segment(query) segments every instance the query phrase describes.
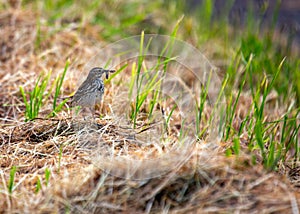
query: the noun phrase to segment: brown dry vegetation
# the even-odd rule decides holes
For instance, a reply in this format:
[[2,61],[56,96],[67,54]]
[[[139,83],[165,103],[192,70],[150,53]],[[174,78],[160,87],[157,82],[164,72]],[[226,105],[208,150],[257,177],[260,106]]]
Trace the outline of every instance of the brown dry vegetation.
[[[62,72],[67,58],[72,62],[65,80],[62,93],[65,97],[73,93],[76,88],[78,77],[78,72],[91,57],[97,54],[98,49],[94,41],[102,42],[97,37],[97,28],[89,25],[83,26],[80,32],[74,25],[59,31],[50,26],[41,28],[41,35],[51,35],[47,38],[44,37],[38,51],[35,46],[37,27],[34,12],[11,8],[0,14],[0,52],[0,118],[1,160],[0,208],[2,213],[60,213],[64,212],[81,213],[127,213],[156,212],[193,213],[214,212],[229,213],[233,212],[254,213],[293,213],[299,213],[300,194],[297,185],[299,181],[298,171],[294,170],[289,173],[291,180],[285,173],[285,166],[281,166],[280,173],[266,172],[260,164],[254,166],[251,159],[246,153],[236,157],[229,158],[224,156],[224,151],[230,142],[220,143],[212,148],[196,145],[188,160],[166,174],[152,178],[137,180],[116,177],[100,169],[93,164],[90,155],[90,150],[80,144],[68,112],[63,112],[54,119],[37,119],[31,122],[24,122],[24,106],[19,89],[20,84],[30,91],[39,73],[52,70],[53,76]],[[101,120],[99,125],[108,127],[103,134],[103,140],[109,143],[111,139],[120,138],[120,134],[115,128],[113,119],[108,117]],[[12,166],[17,166],[14,191],[10,194],[7,187]],[[252,102],[247,94],[243,94],[238,109],[239,115],[243,115],[243,110]],[[112,83],[105,92],[105,102],[109,103],[118,87]],[[50,169],[51,173],[49,184],[45,184],[45,169]],[[49,104],[45,104],[40,115],[46,115],[50,110]],[[37,194],[35,191],[38,180],[43,184],[41,189]],[[139,147],[129,144],[128,150],[134,153]],[[104,113],[109,112],[108,107],[104,105]],[[247,135],[243,141],[247,144]],[[268,113],[273,116],[273,111]]]

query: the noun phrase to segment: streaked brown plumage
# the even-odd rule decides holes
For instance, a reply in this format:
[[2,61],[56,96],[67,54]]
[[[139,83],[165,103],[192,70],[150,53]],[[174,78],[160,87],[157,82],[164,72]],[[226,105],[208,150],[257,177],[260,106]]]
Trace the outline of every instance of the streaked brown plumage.
[[115,70],[106,70],[102,68],[98,67],[96,67],[91,70],[90,71],[86,79],[80,86],[74,95],[72,99],[72,105],[75,106],[87,107],[91,109],[98,103],[100,103],[103,95],[104,93],[104,84],[102,79],[102,75],[105,73],[106,74],[106,78],[108,78],[109,73],[115,72]]

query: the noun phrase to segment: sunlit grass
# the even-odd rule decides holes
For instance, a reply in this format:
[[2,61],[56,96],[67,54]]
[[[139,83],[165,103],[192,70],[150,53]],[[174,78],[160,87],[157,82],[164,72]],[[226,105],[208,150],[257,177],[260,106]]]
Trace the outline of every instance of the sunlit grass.
[[[1,211],[11,213],[47,213],[51,212],[84,213],[102,212],[107,213],[160,213],[175,212],[184,213],[193,212],[204,213],[210,210],[223,213],[242,212],[251,213],[259,211],[264,214],[276,209],[289,213],[297,210],[298,199],[297,194],[300,155],[299,151],[300,115],[299,99],[300,91],[300,56],[291,51],[289,44],[279,43],[271,30],[265,34],[258,28],[261,24],[253,17],[248,18],[242,29],[237,25],[228,25],[227,15],[218,20],[213,17],[213,1],[203,0],[200,8],[188,8],[187,2],[178,0],[154,1],[149,2],[94,0],[89,1],[59,0],[51,1],[23,0],[21,8],[12,8],[9,4],[16,1],[2,1],[0,7],[3,12],[0,22],[3,26],[4,36],[16,42],[15,46],[7,40],[2,44],[3,62],[2,98],[4,104],[0,112],[3,116],[0,130],[2,153],[2,172]],[[138,34],[143,38],[148,33],[168,34],[171,38],[155,59],[145,56],[151,40],[140,40],[139,57],[119,62],[114,73],[104,80],[105,92],[101,103],[95,109],[101,116],[89,122],[74,119],[64,95],[70,95],[75,91],[76,83],[82,80],[81,72],[89,65],[90,59],[99,52],[98,44],[102,45]],[[186,41],[199,50],[217,67],[216,72],[220,84],[215,84],[212,70],[205,74],[205,82],[199,83],[193,72],[207,70],[196,63],[186,69],[184,62],[177,66],[177,58],[170,55],[175,39]],[[168,78],[170,73],[183,87],[174,88],[164,84],[164,77]],[[235,0],[229,0],[223,10],[229,10]],[[188,98],[181,103],[175,101],[188,94]],[[267,11],[268,2],[264,1],[262,11]],[[112,58],[104,67],[111,69]],[[175,94],[176,99],[172,99],[168,92]],[[21,40],[29,34],[32,29],[30,38]],[[36,19],[28,21],[27,15]],[[82,133],[78,128],[85,126]]]
[[50,83],[51,74],[51,70],[46,72],[48,74],[41,74],[37,79],[35,83],[34,87],[32,91],[25,91],[23,87],[24,86],[20,86],[20,92],[22,96],[24,102],[25,108],[25,121],[33,120],[39,116],[39,113],[44,104],[48,102],[52,97],[50,96],[55,85],[55,92],[53,96],[53,107],[52,111],[48,116],[52,117],[62,110],[63,107],[69,99],[65,99],[58,104],[57,103],[62,90],[62,86],[68,67],[70,62],[67,61],[63,72],[61,76],[59,74],[53,82],[51,87],[49,87]]
[[[246,24],[242,30],[233,30],[225,19],[217,21],[213,19],[213,1],[206,0],[202,4],[201,8],[189,11],[181,1],[167,1],[163,2],[155,1],[147,5],[140,5],[135,2],[128,2],[122,1],[117,4],[107,1],[93,1],[83,6],[81,1],[77,4],[72,1],[46,1],[42,3],[38,1],[29,2],[24,1],[23,6],[32,4],[46,13],[48,25],[53,25],[58,21],[62,23],[61,28],[69,22],[65,18],[69,15],[64,13],[68,8],[72,11],[82,7],[83,14],[73,13],[73,22],[81,23],[78,28],[84,28],[83,22],[101,28],[101,38],[107,41],[128,36],[142,32],[160,33],[186,40],[192,41],[195,46],[200,48],[207,43],[212,44],[221,44],[221,49],[216,51],[219,58],[225,58],[228,62],[224,70],[224,79],[221,91],[225,91],[227,103],[223,134],[224,141],[232,143],[230,149],[235,155],[241,155],[240,137],[244,134],[249,135],[248,150],[254,154],[257,149],[262,157],[262,164],[268,169],[275,169],[280,161],[287,161],[288,153],[292,153],[295,160],[299,160],[298,134],[299,130],[299,113],[300,89],[300,63],[299,56],[293,54],[290,46],[283,47],[273,36],[275,25],[265,34],[259,33],[261,24],[250,11]],[[114,74],[105,82],[110,82],[115,76],[120,74],[127,67],[131,68],[131,80],[129,84],[129,98],[134,100],[130,118],[135,128],[143,105],[148,105],[148,120],[152,117],[155,106],[163,102],[159,91],[160,83],[158,79],[158,68],[163,67],[160,72],[165,72],[170,59],[164,59],[158,60],[156,68],[152,70],[143,65],[144,59],[142,54],[148,50],[142,48],[144,44],[141,39],[140,56],[135,64],[127,65]],[[27,121],[35,118],[43,104],[43,97],[50,77],[46,76],[38,79],[32,92],[26,93],[21,86],[20,90],[26,107],[25,117]],[[266,99],[273,89],[279,96],[278,103],[283,109],[286,102],[289,106],[284,115],[272,121],[266,121]],[[200,101],[197,105],[196,125],[197,137],[201,139],[207,128],[200,129],[201,122],[210,123],[211,118],[207,121],[203,121],[204,108],[207,97],[207,86],[202,86],[200,96]],[[253,103],[251,109],[247,109],[247,115],[241,121],[238,128],[234,128],[240,96],[247,91],[251,91]],[[55,80],[56,91],[54,97],[52,117],[61,110],[66,101],[56,104],[68,65],[67,63],[63,74]],[[171,105],[171,111],[165,117],[165,123],[167,127],[176,108]],[[162,13],[159,21],[152,11],[161,11],[162,6],[167,9],[168,13]],[[36,44],[39,48],[41,42],[40,27],[38,26]],[[136,97],[132,97],[134,86],[137,92]],[[267,10],[268,5],[264,5],[262,12]],[[142,87],[142,81],[149,83]],[[229,1],[227,5],[232,5],[234,1]],[[149,72],[155,73],[149,78]],[[275,13],[273,23],[275,23],[276,15]],[[168,53],[161,53],[161,55],[168,55]],[[168,45],[173,45],[171,40]],[[159,23],[159,27],[154,23]],[[237,94],[232,93],[237,90]],[[279,140],[277,134],[281,136]]]
[[[33,120],[34,119],[38,116],[40,109],[43,105],[46,90],[51,74],[50,70],[46,76],[39,76],[32,91],[26,93],[23,88],[24,87],[20,86],[20,90],[25,106],[25,121]],[[27,98],[27,94],[29,94],[29,99]]]
[[15,187],[15,175],[17,171],[17,167],[15,166],[13,166],[10,171],[10,175],[8,183],[8,191],[11,195]]

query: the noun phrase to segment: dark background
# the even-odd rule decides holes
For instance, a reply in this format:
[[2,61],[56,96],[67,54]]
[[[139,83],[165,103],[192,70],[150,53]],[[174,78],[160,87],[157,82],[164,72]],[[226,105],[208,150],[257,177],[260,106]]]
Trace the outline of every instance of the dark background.
[[[213,18],[217,20],[220,19],[228,19],[229,23],[235,26],[239,27],[243,27],[247,23],[247,19],[250,15],[254,18],[261,23],[261,30],[269,29],[274,27],[278,32],[285,34],[297,41],[298,44],[300,44],[300,0],[283,0],[281,1],[275,0],[216,0],[214,2],[214,11]],[[203,0],[189,0],[189,9],[192,10],[203,3]]]

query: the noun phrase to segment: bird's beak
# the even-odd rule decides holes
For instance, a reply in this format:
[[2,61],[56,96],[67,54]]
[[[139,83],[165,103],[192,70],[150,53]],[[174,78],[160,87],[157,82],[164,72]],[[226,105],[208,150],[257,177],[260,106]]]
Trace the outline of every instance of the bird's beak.
[[106,70],[106,79],[108,79],[109,75],[109,73],[114,73],[116,71],[114,70]]

